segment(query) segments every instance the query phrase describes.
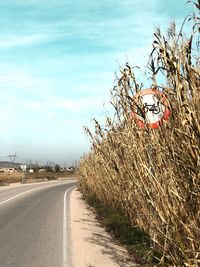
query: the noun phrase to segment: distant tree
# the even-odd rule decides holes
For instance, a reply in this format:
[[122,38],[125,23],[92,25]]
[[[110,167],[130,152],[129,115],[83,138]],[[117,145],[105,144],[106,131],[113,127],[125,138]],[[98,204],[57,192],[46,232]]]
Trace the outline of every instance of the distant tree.
[[55,164],[55,172],[60,172],[61,168],[59,164]]
[[31,169],[35,170],[33,171],[37,173],[38,171],[38,166],[36,165]]
[[47,172],[53,172],[53,170],[52,166],[47,165],[43,167],[46,171]]

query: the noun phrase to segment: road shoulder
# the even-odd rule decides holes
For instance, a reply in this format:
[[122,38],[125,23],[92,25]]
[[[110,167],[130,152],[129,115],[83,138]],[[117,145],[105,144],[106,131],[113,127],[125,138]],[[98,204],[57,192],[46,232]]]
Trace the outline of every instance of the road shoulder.
[[71,192],[70,205],[70,230],[71,240],[70,242],[72,267],[134,267],[139,265],[129,261],[128,253],[125,248],[115,243],[112,238],[98,222],[95,217],[95,215],[82,198],[81,194],[76,188]]

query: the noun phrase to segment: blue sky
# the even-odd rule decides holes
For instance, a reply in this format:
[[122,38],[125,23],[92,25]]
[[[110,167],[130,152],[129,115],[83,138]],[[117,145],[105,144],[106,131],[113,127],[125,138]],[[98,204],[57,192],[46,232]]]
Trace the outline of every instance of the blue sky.
[[89,150],[89,141],[83,132],[83,125],[90,125],[93,117],[103,120],[105,112],[109,110],[109,92],[113,85],[115,71],[128,60],[133,65],[145,66],[151,46],[154,27],[159,26],[164,29],[172,19],[176,19],[179,26],[187,14],[192,12],[192,8],[182,0],[98,0],[13,0],[0,0],[0,121],[1,125],[0,138],[0,160],[6,160],[5,156],[11,153],[17,152],[18,157],[17,161],[28,160],[43,162],[52,161],[68,165],[72,163]]

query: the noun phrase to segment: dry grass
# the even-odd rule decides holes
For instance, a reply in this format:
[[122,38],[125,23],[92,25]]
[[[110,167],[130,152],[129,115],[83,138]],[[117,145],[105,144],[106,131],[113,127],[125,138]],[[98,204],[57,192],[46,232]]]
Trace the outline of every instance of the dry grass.
[[[200,72],[198,55],[199,51],[199,22],[198,18],[194,17],[194,26],[190,38],[184,38],[182,31],[176,34],[176,24],[171,24],[165,37],[161,33],[159,29],[155,32],[154,48],[150,57],[149,68],[152,74],[152,87],[160,90],[168,97],[168,105],[171,111],[171,120],[163,123],[159,129],[153,130],[147,127],[141,130],[130,116],[130,112],[137,107],[134,98],[135,93],[141,89],[136,80],[133,70],[128,64],[121,70],[121,74],[111,94],[111,101],[117,113],[114,118],[106,118],[106,127],[102,128],[95,119],[95,134],[91,133],[89,129],[85,129],[91,138],[92,146],[91,152],[81,160],[79,172],[79,182],[81,190],[85,195],[98,198],[106,204],[120,210],[127,216],[133,225],[137,225],[151,236],[152,246],[161,251],[160,264],[169,262],[174,266],[200,266],[200,260],[200,167],[200,127],[199,123],[200,111]],[[156,78],[161,74],[166,82],[165,86],[159,84]]]
[[14,173],[0,173],[0,182],[5,183],[10,183],[21,182],[22,180],[22,173],[16,172]]
[[53,180],[68,178],[70,179],[76,177],[76,173],[74,172],[56,172],[38,173],[27,173],[23,174],[23,172],[17,172],[13,173],[0,173],[0,183],[5,184],[3,183],[8,183],[24,182],[26,183],[34,181]]

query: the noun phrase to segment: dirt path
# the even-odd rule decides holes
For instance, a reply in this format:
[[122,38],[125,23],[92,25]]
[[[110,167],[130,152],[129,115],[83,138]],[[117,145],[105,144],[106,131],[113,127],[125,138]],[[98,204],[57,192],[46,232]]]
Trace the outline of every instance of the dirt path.
[[100,225],[95,218],[94,214],[88,207],[86,203],[82,200],[80,192],[74,189],[71,194],[70,206],[71,238],[71,246],[70,246],[72,261],[72,267],[132,267],[139,266],[129,261],[127,251],[122,247],[114,243],[111,237]]

